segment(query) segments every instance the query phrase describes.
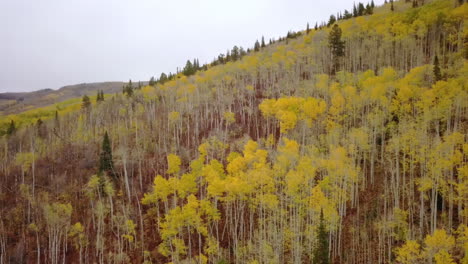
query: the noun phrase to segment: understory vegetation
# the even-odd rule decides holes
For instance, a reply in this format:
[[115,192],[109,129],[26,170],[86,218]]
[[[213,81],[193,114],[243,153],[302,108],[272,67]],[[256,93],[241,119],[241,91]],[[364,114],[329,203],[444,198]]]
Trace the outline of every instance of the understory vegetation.
[[468,33],[467,28],[468,4],[450,0],[393,1],[355,16],[350,13],[328,23],[255,48],[233,60],[214,63],[193,69],[172,75],[170,79],[154,80],[139,88],[127,85],[122,93],[90,95],[52,106],[1,118],[0,157],[0,263],[352,263],[468,263]]

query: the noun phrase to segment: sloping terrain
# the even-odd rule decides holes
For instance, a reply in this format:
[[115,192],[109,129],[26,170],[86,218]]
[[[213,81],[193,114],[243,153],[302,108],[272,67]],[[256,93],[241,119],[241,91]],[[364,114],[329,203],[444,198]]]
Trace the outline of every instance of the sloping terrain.
[[102,83],[87,83],[65,86],[57,90],[47,89],[32,92],[10,93],[0,93],[0,116],[2,115],[17,114],[29,110],[50,105],[74,98],[83,96],[84,95],[94,95],[101,90],[105,93],[116,93],[122,90],[124,83],[122,82],[104,82]]
[[0,120],[4,133],[0,140],[0,263],[46,262],[100,263],[465,263],[468,259],[468,55],[467,34],[468,4],[449,0],[422,1],[394,1],[373,9],[357,8],[355,13],[316,28],[295,33],[265,46],[259,45],[242,56],[219,59],[204,69],[183,72],[157,81],[140,89],[130,89],[87,103],[76,97],[53,108],[40,108]]

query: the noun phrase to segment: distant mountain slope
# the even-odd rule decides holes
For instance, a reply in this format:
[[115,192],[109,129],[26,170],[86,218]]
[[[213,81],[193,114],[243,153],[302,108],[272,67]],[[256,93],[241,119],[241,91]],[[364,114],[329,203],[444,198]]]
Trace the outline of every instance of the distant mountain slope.
[[65,86],[57,90],[47,89],[39,90],[39,91],[15,93],[0,93],[0,115],[5,115],[22,112],[36,108],[45,106],[64,101],[73,98],[80,97],[86,94],[89,95],[94,95],[98,90],[102,90],[106,93],[115,93],[122,90],[123,82],[103,82],[101,83],[87,83]]
[[354,18],[349,14],[331,24],[293,34],[266,46],[258,44],[241,58],[220,56],[216,63],[194,73],[193,67],[138,89],[125,89],[98,101],[95,92],[90,94],[90,104],[83,104],[80,97],[0,118],[0,263],[175,263],[179,264],[264,263],[380,263],[468,263],[468,55],[467,36],[468,4],[450,0],[425,0],[421,1],[393,1],[364,13],[364,3],[357,4]]

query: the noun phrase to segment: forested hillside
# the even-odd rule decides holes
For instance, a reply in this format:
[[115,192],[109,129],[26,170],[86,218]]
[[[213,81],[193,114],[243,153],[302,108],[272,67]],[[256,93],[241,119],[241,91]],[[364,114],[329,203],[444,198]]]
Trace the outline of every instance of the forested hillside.
[[62,102],[66,100],[76,98],[88,94],[95,94],[99,91],[102,91],[106,93],[115,93],[120,91],[124,83],[120,82],[105,82],[103,83],[85,83],[63,87],[57,90],[45,89],[33,92],[4,93],[0,93],[0,115],[15,114],[54,104]]
[[1,120],[3,135],[0,141],[0,263],[372,263],[468,263],[468,4],[461,1],[441,0],[391,2],[379,7],[359,5],[353,11],[331,17],[330,21],[266,44],[257,42],[253,49],[228,58],[221,56],[211,64],[189,70],[155,80],[140,89],[125,86],[123,93],[90,95],[69,107],[37,109],[34,115],[13,115]]

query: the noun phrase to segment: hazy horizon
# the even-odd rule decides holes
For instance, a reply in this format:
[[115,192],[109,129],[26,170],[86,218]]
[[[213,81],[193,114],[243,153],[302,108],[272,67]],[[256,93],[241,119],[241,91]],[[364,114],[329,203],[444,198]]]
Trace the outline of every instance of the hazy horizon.
[[[64,2],[59,0],[36,1],[30,0],[19,0],[15,1],[0,1],[0,6],[4,13],[0,18],[0,34],[4,37],[0,54],[0,92],[23,92],[50,88],[54,89],[73,84],[115,81],[147,81],[152,76],[158,77],[162,73],[175,72],[177,67],[183,67],[187,59],[198,58],[201,64],[211,62],[213,58],[236,45],[246,48],[252,48],[256,39],[260,40],[263,34],[266,41],[283,36],[290,30],[296,31],[305,29],[307,22],[313,27],[315,23],[328,20],[329,16],[345,9],[351,10],[355,1],[347,0],[319,1],[315,2],[302,0],[286,1],[273,0],[245,1],[237,1],[235,5],[226,1],[207,0],[171,2],[145,0],[136,2],[77,0]],[[376,6],[384,2],[380,1],[375,1]]]

